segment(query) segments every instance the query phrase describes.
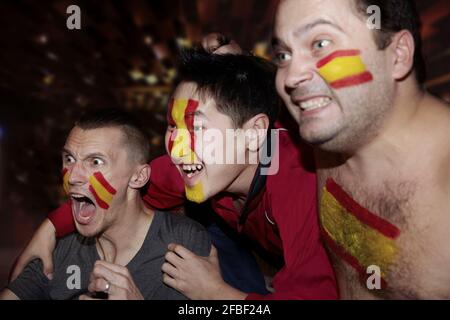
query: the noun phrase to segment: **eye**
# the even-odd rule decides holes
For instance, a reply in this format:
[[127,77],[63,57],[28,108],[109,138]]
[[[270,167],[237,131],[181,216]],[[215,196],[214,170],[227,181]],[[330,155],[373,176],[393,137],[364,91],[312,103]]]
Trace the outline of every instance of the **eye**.
[[314,50],[320,50],[330,45],[331,44],[331,40],[326,39],[322,39],[313,42],[312,46]]
[[102,159],[98,158],[93,158],[92,161],[92,165],[95,166],[99,166],[104,164],[105,163]]
[[291,60],[292,57],[290,53],[281,51],[279,52],[275,52],[274,58],[274,62],[278,65],[282,65],[288,61]]
[[64,155],[64,159],[63,160],[65,165],[69,165],[75,163],[76,161],[74,157],[70,155]]

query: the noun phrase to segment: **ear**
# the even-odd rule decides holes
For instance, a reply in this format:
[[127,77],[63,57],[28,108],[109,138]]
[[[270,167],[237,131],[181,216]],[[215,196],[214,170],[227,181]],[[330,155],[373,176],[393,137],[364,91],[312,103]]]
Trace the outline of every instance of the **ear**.
[[268,116],[264,114],[258,114],[246,122],[243,127],[245,131],[246,143],[246,148],[252,152],[256,152],[260,149],[264,142],[266,138],[270,122]]
[[392,39],[391,47],[393,52],[393,64],[392,75],[395,80],[401,80],[407,77],[411,72],[413,68],[414,60],[415,45],[413,36],[410,32],[406,30],[402,30],[394,35]]
[[136,167],[135,172],[132,176],[129,182],[129,186],[134,189],[139,189],[146,185],[147,182],[149,181],[150,177],[151,170],[149,165],[148,164],[144,164]]

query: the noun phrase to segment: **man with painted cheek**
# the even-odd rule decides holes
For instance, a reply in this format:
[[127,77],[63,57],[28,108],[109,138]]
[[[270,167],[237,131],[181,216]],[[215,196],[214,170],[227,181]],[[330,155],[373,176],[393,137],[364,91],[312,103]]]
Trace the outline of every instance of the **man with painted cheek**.
[[[273,258],[278,269],[272,283],[275,292],[266,294],[237,289],[224,281],[219,266],[217,252],[213,247],[208,257],[202,257],[177,241],[169,245],[166,260],[162,267],[165,283],[192,299],[337,299],[337,293],[334,274],[321,240],[317,216],[316,180],[311,149],[303,144],[297,145],[290,132],[276,123],[280,102],[275,87],[275,66],[267,61],[250,55],[218,55],[196,49],[183,52],[180,80],[168,108],[168,127],[166,135],[166,146],[169,154],[153,160],[151,180],[143,200],[153,207],[166,209],[182,205],[188,200],[200,203],[210,201],[215,213],[230,227],[255,242]],[[70,210],[59,208],[49,216],[52,222],[37,233],[38,242],[43,244],[38,251],[54,250],[46,244],[51,243],[54,236],[49,230],[55,226],[59,237],[71,231]]]
[[117,110],[101,110],[84,116],[70,132],[63,149],[63,186],[71,200],[64,206],[70,207],[78,234],[74,233],[59,240],[53,256],[54,264],[54,273],[50,281],[43,273],[42,264],[36,260],[32,261],[19,276],[0,295],[4,299],[79,299],[89,300],[99,298],[99,293],[110,300],[147,299],[187,299],[183,295],[163,284],[161,269],[169,242],[181,242],[199,255],[207,256],[210,251],[210,241],[205,229],[189,219],[172,213],[155,211],[145,206],[139,190],[147,184],[150,175],[149,156],[149,143],[145,135],[127,114]]
[[[450,212],[448,208],[448,198],[450,187],[450,111],[448,105],[428,94],[423,88],[424,73],[421,53],[418,15],[412,1],[400,0],[374,1],[366,0],[282,0],[278,7],[275,24],[273,44],[278,67],[276,84],[278,92],[299,126],[300,137],[315,147],[319,187],[321,233],[331,254],[338,280],[341,298],[348,299],[408,298],[445,299],[450,298],[450,255],[449,242]],[[381,23],[379,29],[370,29],[370,8],[373,4],[380,12]]]

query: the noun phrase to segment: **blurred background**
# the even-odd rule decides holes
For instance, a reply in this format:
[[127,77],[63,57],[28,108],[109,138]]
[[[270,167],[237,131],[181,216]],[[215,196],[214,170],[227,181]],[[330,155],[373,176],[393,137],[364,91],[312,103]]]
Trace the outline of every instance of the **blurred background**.
[[[277,0],[154,0],[101,1],[97,0],[75,1],[56,0],[52,1],[1,1],[0,8],[0,269],[0,287],[6,283],[8,271],[13,261],[39,224],[64,198],[60,182],[60,149],[75,119],[86,109],[110,106],[125,108],[146,121],[154,157],[164,151],[165,110],[177,71],[177,55],[179,49],[197,43],[205,34],[216,31],[229,35],[245,48],[259,55],[268,57],[271,26]],[[416,0],[423,22],[424,51],[428,72],[427,90],[450,102],[450,2],[446,0]],[[75,3],[81,8],[82,30],[71,30],[66,29],[66,8]]]

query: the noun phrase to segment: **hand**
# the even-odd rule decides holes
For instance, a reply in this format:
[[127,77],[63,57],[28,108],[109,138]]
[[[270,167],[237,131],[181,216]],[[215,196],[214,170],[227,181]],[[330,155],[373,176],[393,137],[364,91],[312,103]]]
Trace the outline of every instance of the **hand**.
[[166,260],[162,267],[164,283],[178,291],[190,299],[198,300],[225,299],[245,299],[246,294],[235,289],[226,284],[222,278],[216,249],[212,246],[210,254],[208,257],[199,256],[180,245],[174,244],[168,246],[169,250],[165,256]]
[[204,37],[202,41],[202,45],[205,50],[211,53],[218,54],[242,54],[243,52],[239,45],[233,40],[221,34],[217,33],[212,33]]
[[45,220],[34,234],[27,246],[15,262],[14,266],[9,278],[10,282],[16,279],[17,277],[23,270],[29,262],[37,258],[41,259],[43,264],[43,273],[51,280],[53,277],[53,259],[52,255],[56,245],[56,231],[53,225],[49,219],[45,219]]
[[[95,293],[96,292],[104,292],[108,293],[108,300],[144,300],[144,299],[140,291],[136,285],[129,271],[126,267],[100,260],[97,260],[90,277],[90,283],[88,287],[89,292]],[[80,296],[80,300],[98,300],[85,295]]]

